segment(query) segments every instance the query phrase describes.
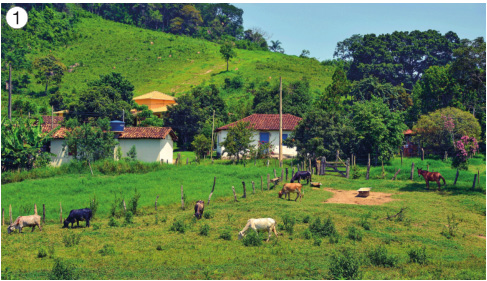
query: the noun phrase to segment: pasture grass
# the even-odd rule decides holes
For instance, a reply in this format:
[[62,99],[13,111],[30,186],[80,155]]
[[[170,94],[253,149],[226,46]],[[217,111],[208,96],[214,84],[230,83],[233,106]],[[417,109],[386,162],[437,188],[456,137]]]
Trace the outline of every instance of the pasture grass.
[[[82,279],[322,279],[351,277],[362,279],[486,279],[486,249],[485,236],[485,174],[480,189],[471,190],[473,171],[478,168],[485,172],[485,158],[479,158],[478,165],[473,161],[469,171],[462,172],[457,184],[453,186],[455,171],[451,172],[447,163],[434,162],[430,165],[445,175],[447,186],[440,191],[425,189],[424,181],[415,175],[414,180],[404,179],[348,179],[330,175],[313,177],[313,181],[321,181],[323,187],[344,190],[354,190],[368,185],[375,191],[392,193],[394,201],[381,205],[323,204],[333,193],[304,185],[305,198],[298,202],[278,199],[277,188],[267,192],[264,178],[264,191],[260,191],[260,176],[272,172],[273,167],[232,165],[223,163],[174,166],[148,173],[110,176],[104,175],[71,174],[2,185],[2,208],[12,204],[14,216],[19,215],[19,205],[37,203],[38,207],[45,201],[48,220],[41,231],[6,234],[6,226],[2,226],[2,279],[49,279],[63,265],[71,265],[74,271],[69,273]],[[278,238],[272,235],[270,241],[259,246],[246,247],[237,234],[245,225],[248,218],[271,217],[278,221]],[[127,200],[134,192],[135,187],[140,194],[138,215],[132,217],[133,223],[115,227],[109,227],[109,209],[115,193],[123,194]],[[94,193],[100,203],[97,217],[87,229],[82,221],[79,228],[63,229],[59,219],[59,201],[62,201],[64,217],[73,208],[86,207]],[[309,230],[310,226],[318,217],[323,223],[330,219],[340,239],[316,238]],[[205,200],[205,212],[212,215],[199,220],[193,219],[193,205],[199,199]],[[455,236],[449,239],[441,234],[453,214],[457,223]],[[362,232],[362,242],[345,238],[351,226]],[[79,244],[66,247],[62,240],[69,235],[80,235]],[[402,220],[383,219],[407,207]],[[206,204],[213,182],[213,176],[218,177],[211,203]],[[41,247],[48,247],[49,257],[37,258]],[[181,210],[181,183],[186,195],[185,210]],[[241,180],[247,182],[247,198],[242,198]],[[170,230],[175,224],[184,225],[184,232]],[[381,258],[377,264],[370,263],[369,255]],[[156,194],[160,195],[157,212],[153,206]],[[256,181],[256,194],[252,194],[250,180]],[[236,187],[238,203],[234,201],[231,185]],[[285,220],[291,226],[293,234],[283,228]],[[373,167],[371,173],[381,173],[382,167]],[[268,234],[261,233],[258,238],[265,240]],[[369,230],[362,227],[365,217]],[[395,158],[390,165],[400,165]]]

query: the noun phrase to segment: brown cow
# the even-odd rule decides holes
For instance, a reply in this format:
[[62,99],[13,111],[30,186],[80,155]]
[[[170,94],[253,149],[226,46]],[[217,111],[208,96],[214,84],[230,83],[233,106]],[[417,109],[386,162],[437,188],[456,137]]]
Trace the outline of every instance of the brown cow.
[[297,193],[297,196],[295,200],[296,202],[298,198],[302,198],[303,196],[303,194],[301,190],[302,189],[302,185],[299,183],[285,183],[281,191],[279,193],[279,198],[282,198],[283,193],[285,196],[283,197],[289,196],[288,200],[290,200],[290,193]]
[[194,216],[198,219],[202,219],[201,218],[203,214],[204,208],[204,201],[200,200],[198,201],[197,201],[194,208],[195,212]]
[[446,182],[444,177],[438,172],[428,172],[428,171],[417,168],[418,172],[418,175],[422,175],[424,178],[425,179],[427,188],[429,189],[429,181],[436,181],[438,186],[438,190],[441,190],[441,184],[440,179],[442,179],[445,186],[446,184]]

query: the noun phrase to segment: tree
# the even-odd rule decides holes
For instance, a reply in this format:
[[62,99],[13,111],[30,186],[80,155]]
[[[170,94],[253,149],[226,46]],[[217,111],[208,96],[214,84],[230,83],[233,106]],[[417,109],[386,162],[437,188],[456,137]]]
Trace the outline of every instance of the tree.
[[238,164],[241,155],[244,160],[247,153],[250,149],[254,130],[253,129],[249,122],[237,122],[234,126],[230,127],[226,138],[221,144],[224,148],[223,153],[226,153],[237,158],[237,162]]
[[228,70],[229,65],[229,60],[232,58],[237,56],[237,55],[234,49],[234,43],[229,41],[226,41],[228,42],[223,43],[220,48],[220,52],[222,56],[226,61],[227,65],[227,72]]
[[271,45],[269,46],[269,50],[273,52],[278,52],[284,54],[285,50],[281,47],[282,43],[278,40],[275,41],[271,40]]
[[319,109],[315,109],[307,113],[299,123],[291,135],[284,142],[287,147],[296,147],[300,155],[310,157],[318,157],[323,156],[334,159],[337,150],[346,155],[350,155],[353,151],[352,146],[354,142],[355,134],[354,130],[350,121],[343,113],[333,113]]
[[359,34],[355,34],[351,36],[351,37],[337,43],[333,57],[336,58],[346,61],[350,61],[353,59],[352,54],[353,54],[352,49],[353,44],[358,43],[356,44],[361,44],[363,38],[364,37]]
[[386,161],[390,159],[400,146],[402,145],[404,137],[403,133],[408,127],[404,124],[403,115],[399,112],[390,112],[388,106],[379,98],[374,97],[369,101],[356,102],[351,108],[352,112],[352,122],[357,135],[357,141],[354,146],[357,154],[365,158],[369,152],[376,160],[382,160]]
[[169,106],[166,113],[167,117],[165,120],[167,125],[177,132],[178,136],[178,147],[185,147],[189,146],[195,135],[199,133],[205,118],[204,111],[196,100],[192,95],[184,95],[176,99],[177,105]]
[[329,85],[327,87],[324,94],[319,102],[320,103],[320,107],[326,111],[330,111],[334,112],[341,111],[344,109],[343,103],[348,97],[350,93],[351,85],[346,76],[346,73],[341,64],[335,68],[335,71],[332,77],[332,83]]
[[459,140],[464,136],[474,137],[474,138],[479,139],[481,129],[478,121],[471,113],[452,107],[446,107],[435,111],[426,115],[422,115],[415,126],[413,127],[413,131],[417,133],[416,139],[422,142],[423,146],[431,148],[440,155],[446,151],[453,153],[455,140]]
[[65,65],[52,55],[49,56],[38,58],[34,61],[34,66],[37,70],[35,77],[38,81],[39,84],[44,83],[46,84],[45,93],[47,95],[48,86],[50,82],[57,85],[61,82],[63,74],[67,69]]
[[306,49],[302,50],[302,52],[299,57],[302,58],[309,58],[310,54],[310,51],[308,50],[304,50]]
[[200,135],[196,135],[193,142],[191,143],[194,151],[199,159],[204,157],[204,156],[208,151],[211,145],[211,140],[210,140],[203,134],[198,134]]
[[114,89],[119,93],[121,100],[125,101],[130,104],[133,104],[134,88],[133,84],[129,80],[125,78],[119,73],[112,72],[112,73],[105,75],[100,75],[100,79],[88,83],[88,86],[109,86]]

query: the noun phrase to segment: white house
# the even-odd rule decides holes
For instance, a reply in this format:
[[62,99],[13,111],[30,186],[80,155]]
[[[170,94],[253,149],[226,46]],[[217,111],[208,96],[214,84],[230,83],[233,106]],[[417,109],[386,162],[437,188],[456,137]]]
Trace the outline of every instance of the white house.
[[[259,143],[266,143],[270,142],[273,148],[271,153],[278,155],[279,153],[279,114],[254,114],[247,117],[227,125],[220,127],[215,130],[217,136],[216,138],[217,146],[216,150],[222,157],[226,157],[226,153],[222,154],[225,148],[221,144],[226,138],[228,133],[228,129],[233,126],[238,122],[248,122],[254,127],[254,131],[252,141],[252,146],[258,146]],[[298,124],[302,118],[289,114],[283,114],[282,118],[283,122],[283,140],[287,139],[287,138]],[[297,154],[296,148],[290,148],[284,145],[283,146],[283,157],[289,157],[296,156]]]
[[[135,145],[137,154],[137,160],[145,162],[156,162],[173,163],[173,141],[178,139],[171,127],[125,127],[123,132],[115,133],[115,138],[117,138],[122,151],[122,155],[126,156],[128,151]],[[64,149],[63,145],[67,129],[62,127],[53,135],[49,146],[45,149],[56,155],[51,159],[51,165],[56,166],[67,163],[73,159],[73,157],[68,148]],[[51,116],[43,116],[44,122],[42,125],[43,132],[49,132],[51,128]],[[53,122],[54,129],[60,124]],[[56,122],[61,122],[63,118],[57,118]],[[113,153],[115,158],[117,148],[116,146]]]

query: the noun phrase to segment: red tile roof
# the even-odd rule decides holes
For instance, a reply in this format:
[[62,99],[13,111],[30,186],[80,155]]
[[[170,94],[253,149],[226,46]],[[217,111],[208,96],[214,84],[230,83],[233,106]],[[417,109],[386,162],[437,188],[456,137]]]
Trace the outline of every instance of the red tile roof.
[[415,132],[414,132],[410,129],[407,130],[402,133],[405,135],[415,135]]
[[[254,114],[240,120],[216,129],[215,131],[227,130],[238,122],[249,122],[254,125],[254,130],[269,131],[279,131],[279,114]],[[283,114],[282,118],[283,122],[283,130],[290,131],[294,130],[294,129],[302,118],[289,114]]]
[[52,117],[50,116],[44,115],[42,116],[43,124],[51,124],[51,121],[53,121],[54,125],[55,128],[57,126],[55,125],[61,123],[64,119],[64,117],[62,116],[53,116],[53,120],[51,120]]
[[177,137],[171,127],[125,127],[124,131],[119,135],[118,139],[166,139],[167,135],[171,135],[171,138],[176,141]]

